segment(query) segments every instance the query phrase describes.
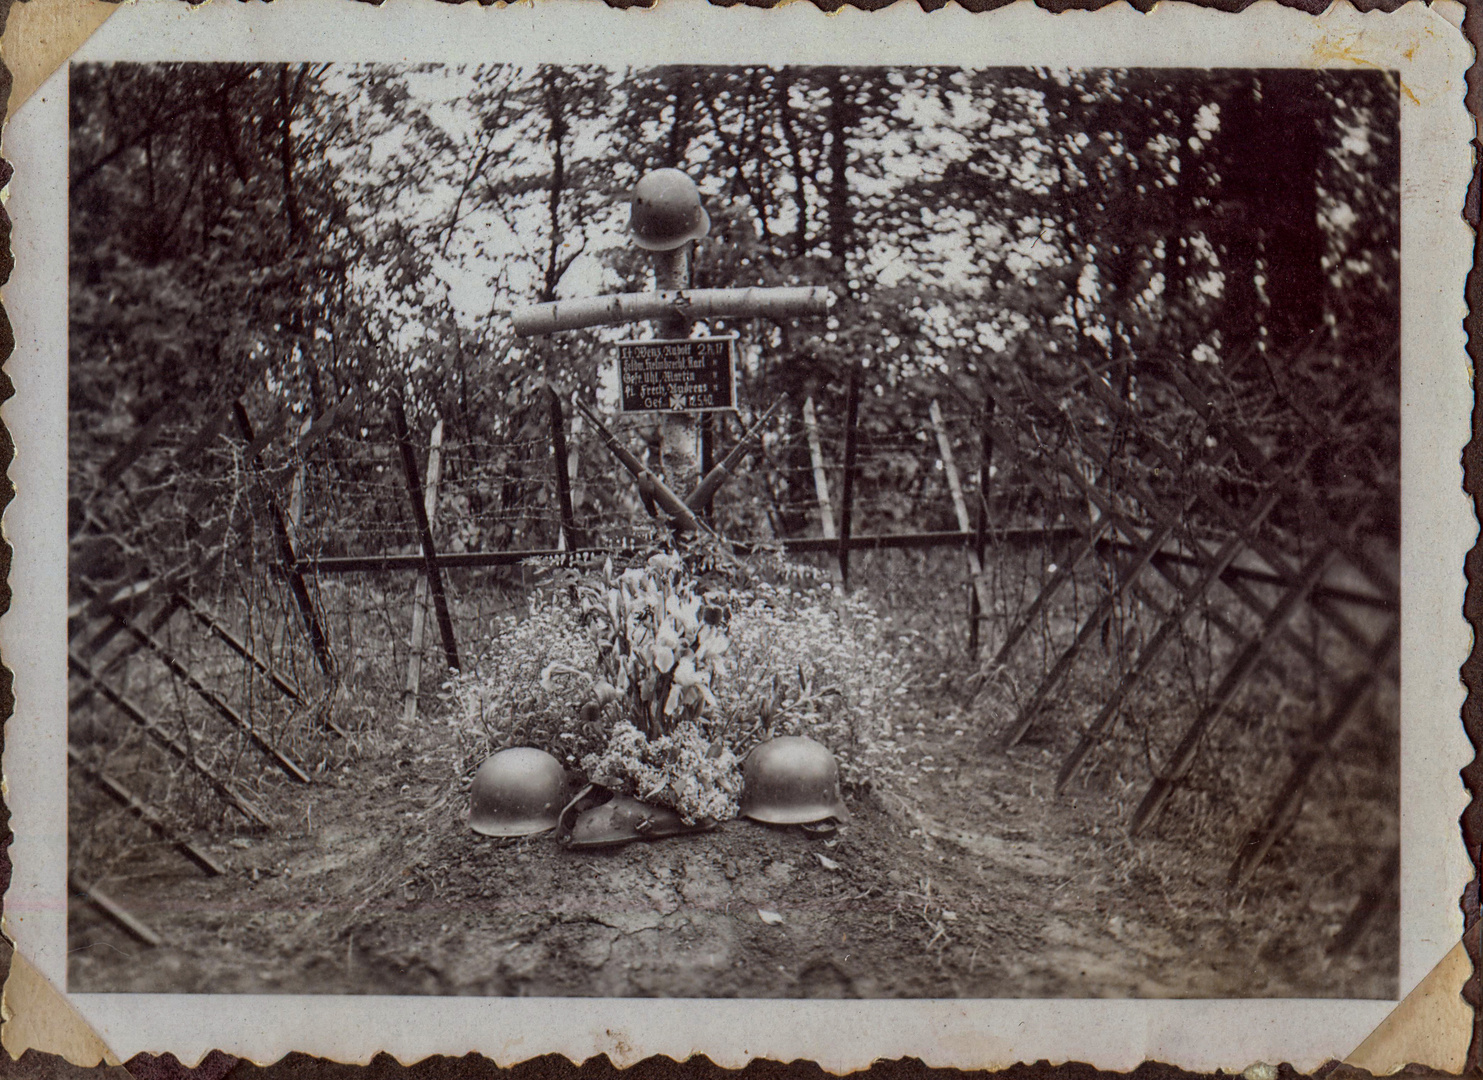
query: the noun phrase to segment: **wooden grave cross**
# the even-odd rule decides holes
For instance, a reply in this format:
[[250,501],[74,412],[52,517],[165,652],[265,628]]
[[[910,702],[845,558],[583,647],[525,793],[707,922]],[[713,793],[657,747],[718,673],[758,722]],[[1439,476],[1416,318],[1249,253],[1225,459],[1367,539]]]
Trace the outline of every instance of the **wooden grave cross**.
[[[692,183],[672,170],[659,170],[638,181],[630,230],[637,245],[653,252],[656,286],[653,291],[548,302],[517,308],[510,315],[516,335],[529,337],[598,326],[624,325],[653,320],[660,336],[652,340],[623,342],[618,345],[624,412],[662,412],[663,420],[661,478],[640,463],[580,401],[577,407],[595,426],[606,445],[638,482],[646,503],[660,506],[685,530],[701,529],[697,516],[760,434],[762,421],[752,427],[723,462],[699,476],[695,418],[704,412],[735,410],[733,338],[691,336],[697,319],[779,317],[825,314],[834,297],[826,287],[689,289],[691,243],[708,232],[709,224]],[[661,198],[677,198],[658,220],[682,222],[672,237],[655,236],[652,219],[642,219],[645,186],[656,184],[666,192]],[[688,488],[692,493],[682,500],[675,491]],[[764,421],[779,407],[774,403]]]

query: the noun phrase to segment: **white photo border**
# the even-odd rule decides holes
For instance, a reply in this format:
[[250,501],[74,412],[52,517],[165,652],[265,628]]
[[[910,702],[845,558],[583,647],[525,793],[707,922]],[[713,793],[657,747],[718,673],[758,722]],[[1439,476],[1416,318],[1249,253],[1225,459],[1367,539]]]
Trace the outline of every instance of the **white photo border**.
[[[1478,531],[1460,469],[1473,400],[1462,319],[1474,237],[1460,214],[1472,167],[1464,75],[1472,58],[1455,0],[1362,15],[1345,2],[1316,17],[1263,0],[1238,15],[1167,2],[1145,15],[1125,5],[1053,15],[1025,1],[980,15],[953,6],[928,14],[909,0],[870,14],[849,8],[829,17],[806,3],[768,10],[669,0],[652,9],[617,10],[584,0],[552,0],[494,9],[407,0],[372,8],[346,0],[305,0],[269,5],[139,0],[115,13],[73,60],[547,62],[619,66],[671,62],[1236,67],[1376,67],[1399,72],[1402,83],[1402,932],[1400,994],[1409,992],[1462,936],[1461,890],[1473,875],[1456,823],[1468,799],[1457,771],[1473,757],[1459,719],[1470,634],[1462,615],[1463,561]],[[933,1066],[990,1068],[1039,1059],[1086,1061],[1120,1071],[1152,1058],[1193,1070],[1239,1069],[1255,1061],[1288,1061],[1305,1070],[1352,1050],[1395,1006],[1385,1001],[766,1001],[78,994],[69,998],[119,1057],[168,1051],[190,1064],[214,1049],[264,1063],[293,1050],[353,1063],[385,1051],[403,1061],[476,1051],[503,1065],[554,1052],[578,1062],[604,1052],[620,1067],[657,1053],[738,1068],[751,1058],[809,1059],[836,1073],[907,1055]],[[63,68],[12,118],[3,150],[16,169],[9,191],[17,270],[4,295],[18,343],[7,368],[18,392],[0,411],[18,448],[10,472],[17,493],[3,520],[13,551],[11,612],[0,622],[0,653],[15,676],[16,709],[8,726],[4,770],[15,838],[4,931],[57,987],[65,983],[67,938],[65,746],[67,202],[67,72]]]

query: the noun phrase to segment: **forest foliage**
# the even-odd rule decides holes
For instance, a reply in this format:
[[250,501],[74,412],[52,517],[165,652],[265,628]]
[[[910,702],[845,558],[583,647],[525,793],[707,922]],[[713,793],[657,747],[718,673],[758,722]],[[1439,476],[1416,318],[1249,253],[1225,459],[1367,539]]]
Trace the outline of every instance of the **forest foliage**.
[[[197,416],[239,397],[315,417],[354,388],[362,432],[388,432],[388,395],[401,395],[422,432],[442,418],[446,442],[514,456],[501,467],[548,475],[546,382],[602,411],[613,408],[612,342],[632,331],[582,331],[528,342],[514,337],[507,313],[525,303],[652,286],[648,258],[626,244],[627,192],[647,168],[677,165],[697,179],[714,225],[694,253],[694,286],[825,284],[840,298],[828,318],[700,327],[741,334],[743,413],[759,413],[786,394],[792,418],[809,395],[825,417],[841,417],[850,366],[862,371],[862,436],[884,445],[920,438],[928,400],[944,396],[972,414],[1009,371],[1029,376],[1074,422],[1095,423],[1083,380],[1105,378],[1149,430],[1177,443],[1198,426],[1160,374],[1163,363],[1192,367],[1224,389],[1256,443],[1324,490],[1357,492],[1375,530],[1394,530],[1399,470],[1399,89],[1390,74],[1372,71],[685,67],[617,71],[594,67],[79,64],[71,74],[71,427],[74,487],[91,491],[110,452],[167,400]],[[912,483],[910,464],[877,455],[860,482],[878,493]],[[512,493],[490,489],[462,509],[468,522]],[[617,498],[612,485],[587,485],[585,513]],[[465,527],[470,548],[502,542]]]

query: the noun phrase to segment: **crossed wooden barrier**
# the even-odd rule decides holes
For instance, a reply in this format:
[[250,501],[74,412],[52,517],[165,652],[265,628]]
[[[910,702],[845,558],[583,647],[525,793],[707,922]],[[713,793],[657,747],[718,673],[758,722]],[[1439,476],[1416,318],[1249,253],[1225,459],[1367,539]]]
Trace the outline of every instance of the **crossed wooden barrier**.
[[[800,407],[822,536],[783,538],[788,552],[833,552],[847,586],[852,551],[949,546],[963,549],[969,582],[971,653],[978,653],[982,626],[999,619],[986,588],[987,544],[1064,544],[1058,566],[998,639],[991,666],[1009,663],[1026,634],[1090,558],[1107,561],[1107,589],[1046,670],[999,740],[1010,748],[1032,730],[1085,649],[1129,596],[1152,609],[1159,621],[1059,766],[1057,791],[1065,789],[1112,731],[1123,708],[1216,585],[1228,590],[1260,623],[1246,632],[1215,608],[1204,616],[1236,645],[1215,689],[1152,781],[1128,824],[1135,837],[1156,822],[1241,689],[1257,670],[1285,674],[1272,646],[1280,641],[1339,689],[1292,763],[1287,777],[1234,856],[1229,881],[1244,884],[1299,813],[1313,773],[1379,681],[1391,679],[1399,623],[1374,638],[1347,614],[1355,604],[1396,612],[1398,589],[1355,540],[1356,522],[1331,521],[1308,492],[1211,406],[1215,396],[1197,375],[1162,362],[1160,370],[1216,440],[1212,453],[1189,460],[1149,431],[1138,433],[1146,461],[1183,479],[1178,495],[1158,495],[1118,457],[1111,442],[1071,423],[1032,379],[1009,368],[992,381],[982,414],[974,419],[981,445],[976,493],[963,480],[946,417],[936,400],[926,410],[958,529],[952,532],[856,535],[854,529],[860,395],[860,368],[852,366],[847,384],[838,500],[830,488],[815,402]],[[213,413],[144,484],[133,508],[140,513],[158,498],[171,469],[179,470],[223,432],[234,426],[273,534],[279,574],[287,583],[320,672],[333,679],[336,666],[308,581],[329,573],[415,570],[411,649],[401,715],[409,723],[416,715],[429,610],[434,616],[449,669],[460,661],[441,573],[451,568],[510,565],[538,556],[601,554],[576,523],[561,395],[547,387],[560,532],[556,549],[444,553],[433,545],[444,427],[435,422],[422,471],[400,401],[390,407],[419,552],[304,559],[294,547],[294,526],[302,509],[298,471],[287,511],[267,482],[262,452],[286,433],[292,414],[282,408],[255,428],[240,401]],[[201,555],[159,571],[137,556],[112,581],[93,581],[85,557],[74,568],[75,593],[69,613],[69,667],[77,685],[72,708],[98,696],[194,773],[229,807],[255,827],[268,827],[269,817],[116,688],[108,676],[125,658],[142,649],[159,659],[168,672],[292,781],[307,784],[310,775],[167,649],[160,631],[181,612],[250,665],[287,700],[302,703],[301,689],[192,597],[191,583],[222,558],[226,523],[196,524],[209,492],[187,504],[188,530]],[[766,290],[679,290],[537,306],[517,316],[532,334],[641,318],[777,312],[828,301],[820,289],[769,298]],[[709,531],[704,511],[783,408],[779,400],[684,494],[644,464],[588,406],[572,403],[635,482],[643,502],[683,531]],[[1006,475],[1020,474],[1050,509],[1067,503],[1067,487],[1091,512],[1083,527],[991,528],[989,499],[992,459]],[[220,866],[128,788],[74,750],[68,753],[73,772],[117,802],[204,873],[220,873]],[[1263,523],[1282,504],[1303,506],[1323,541],[1300,562],[1263,537]],[[1359,674],[1344,678],[1291,623],[1304,604],[1365,658]],[[98,474],[108,484],[119,484],[180,412],[168,404],[156,412]],[[351,413],[350,396],[299,426],[291,447],[302,468],[316,445]],[[1205,476],[1235,460],[1266,484],[1250,505],[1236,507]],[[106,916],[142,941],[155,933],[80,876],[73,889]],[[1131,425],[1135,414],[1093,370],[1086,383],[1108,416]],[[1370,592],[1325,583],[1325,571],[1342,559],[1362,574]],[[84,505],[72,538],[111,531],[106,513]],[[1188,517],[1197,505],[1226,531],[1215,539],[1195,534]],[[1173,600],[1157,600],[1143,584],[1151,572],[1168,581]],[[1281,588],[1276,601],[1265,601],[1251,589],[1257,583]],[[1267,571],[1238,563],[1245,551],[1259,558]]]
[[[1181,477],[1183,492],[1176,503],[1158,495],[1121,463],[1106,440],[1076,427],[1030,378],[1011,369],[989,387],[995,412],[989,423],[995,448],[1053,502],[1066,482],[1097,511],[1086,532],[1005,635],[992,664],[1007,663],[1023,635],[1086,559],[1107,548],[1106,535],[1118,533],[1127,558],[1113,561],[1107,591],[1025,700],[1001,741],[1006,748],[1017,744],[1040,718],[1058,686],[1124,595],[1135,595],[1161,619],[1064,760],[1057,776],[1057,791],[1064,789],[1110,732],[1128,698],[1155,667],[1164,649],[1219,582],[1261,621],[1254,632],[1245,633],[1213,609],[1209,620],[1237,645],[1210,696],[1158,770],[1128,822],[1129,833],[1136,837],[1153,825],[1191,769],[1201,749],[1255,670],[1281,671],[1271,652],[1279,639],[1338,689],[1334,700],[1292,759],[1289,775],[1236,853],[1228,878],[1234,887],[1245,883],[1299,813],[1311,776],[1379,681],[1395,678],[1390,667],[1398,644],[1398,592],[1394,581],[1354,539],[1361,520],[1334,522],[1295,479],[1307,455],[1283,470],[1212,406],[1216,394],[1189,372],[1162,360],[1159,371],[1206,425],[1216,448],[1207,461],[1187,461],[1149,432],[1139,432],[1150,463]],[[1300,565],[1262,536],[1262,523],[1283,503],[1302,507],[1322,538]],[[1358,674],[1345,678],[1291,624],[1294,613],[1304,604],[1362,656]],[[1235,460],[1267,485],[1250,506],[1237,510],[1202,474]],[[1324,574],[1341,559],[1359,572],[1372,592],[1357,594],[1323,585]],[[1355,603],[1393,613],[1379,636],[1364,632],[1342,608]],[[1088,367],[1092,393],[1114,419],[1131,422],[1131,409]],[[1188,514],[1197,504],[1230,531],[1215,546],[1190,528]],[[1167,607],[1141,587],[1138,578],[1151,567],[1176,590]],[[1250,588],[1252,578],[1283,588],[1275,602],[1262,601]],[[1265,577],[1235,563],[1248,550],[1273,569]],[[1070,456],[1068,446],[1101,469],[1102,479],[1094,481]],[[1166,558],[1166,545],[1176,540],[1189,555],[1177,561]],[[1045,442],[1044,431],[1055,431],[1064,445]],[[1181,572],[1180,562],[1195,569],[1193,579]],[[1121,497],[1103,484],[1114,480]]]
[[[190,595],[193,581],[210,571],[224,555],[227,521],[202,528],[198,521],[211,495],[207,489],[185,504],[186,533],[203,554],[160,571],[142,553],[131,556],[111,582],[94,581],[85,543],[91,535],[111,533],[112,525],[97,505],[84,505],[69,538],[84,550],[72,567],[74,595],[69,611],[69,672],[79,685],[68,701],[70,714],[97,696],[139,729],[151,741],[182,763],[252,828],[271,828],[271,817],[115,685],[108,676],[140,649],[156,657],[168,672],[219,717],[244,735],[249,745],[295,783],[311,783],[309,771],[278,747],[245,715],[209,687],[161,639],[160,634],[180,612],[243,659],[286,699],[302,704],[301,690]],[[244,442],[240,452],[260,479],[266,471],[260,454],[286,431],[292,413],[281,407],[256,431],[241,401],[215,411],[157,469],[141,479],[130,509],[143,515],[168,488],[168,479],[191,470],[197,457],[233,423]],[[166,816],[70,745],[68,759],[72,771],[111,798],[205,874],[218,876],[224,870],[210,855],[172,826]],[[272,521],[281,571],[288,580],[320,669],[332,674],[332,657],[296,556],[285,513],[269,485],[259,482],[259,493]],[[160,406],[99,473],[100,491],[119,485],[184,410],[173,399]],[[71,890],[127,933],[148,945],[160,944],[161,936],[75,870],[68,879]],[[349,415],[354,395],[347,395],[324,413],[302,424],[290,449],[302,465],[319,442]],[[320,716],[321,725],[332,734],[345,735],[331,717]]]

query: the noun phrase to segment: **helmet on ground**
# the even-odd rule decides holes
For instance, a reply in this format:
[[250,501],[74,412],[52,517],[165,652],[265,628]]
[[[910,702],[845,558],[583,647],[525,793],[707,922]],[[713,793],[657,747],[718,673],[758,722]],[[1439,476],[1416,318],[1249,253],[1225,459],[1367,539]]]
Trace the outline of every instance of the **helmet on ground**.
[[689,176],[677,169],[663,168],[648,173],[639,179],[632,194],[629,232],[636,246],[651,251],[669,251],[707,235],[710,228],[709,216],[701,204],[699,192]]
[[521,747],[503,750],[486,760],[475,775],[472,785],[469,824],[474,832],[489,836],[523,836],[554,828],[566,800],[568,783],[564,768],[551,754],[538,749]]
[[832,817],[845,822],[849,818],[840,793],[838,765],[832,753],[818,742],[802,736],[784,736],[756,745],[743,763],[743,788],[740,813],[750,819],[772,824],[810,824]]

